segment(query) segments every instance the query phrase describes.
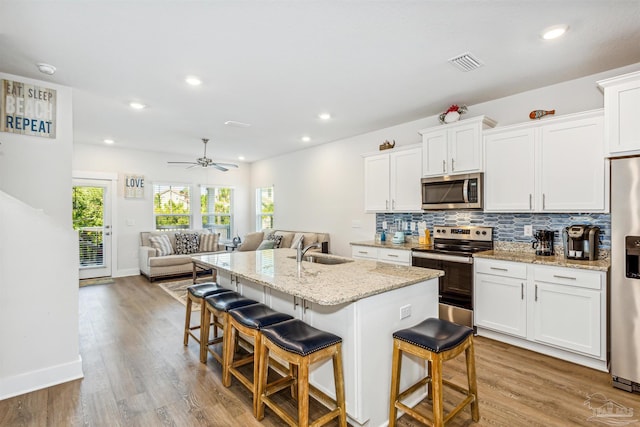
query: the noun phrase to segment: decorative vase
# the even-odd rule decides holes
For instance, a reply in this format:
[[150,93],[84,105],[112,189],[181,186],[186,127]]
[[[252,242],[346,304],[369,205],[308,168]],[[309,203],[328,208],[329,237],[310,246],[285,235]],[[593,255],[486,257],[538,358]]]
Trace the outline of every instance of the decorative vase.
[[460,113],[459,113],[456,111],[449,111],[451,112],[447,112],[444,118],[444,122],[447,123],[452,123],[458,121],[460,118]]

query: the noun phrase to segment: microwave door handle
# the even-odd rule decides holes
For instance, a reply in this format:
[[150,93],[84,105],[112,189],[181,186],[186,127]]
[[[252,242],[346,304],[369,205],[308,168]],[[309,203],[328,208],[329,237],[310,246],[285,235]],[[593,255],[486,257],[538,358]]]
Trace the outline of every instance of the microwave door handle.
[[468,192],[469,179],[464,179],[463,190],[463,199],[465,203],[469,203]]

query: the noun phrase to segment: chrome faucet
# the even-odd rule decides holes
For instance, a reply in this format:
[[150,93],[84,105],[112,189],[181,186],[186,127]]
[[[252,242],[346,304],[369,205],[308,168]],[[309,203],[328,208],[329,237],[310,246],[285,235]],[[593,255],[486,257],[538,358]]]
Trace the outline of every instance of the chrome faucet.
[[321,242],[317,242],[310,245],[304,248],[303,247],[303,242],[302,240],[298,243],[297,248],[296,262],[301,263],[304,256],[307,251],[313,248],[319,248],[323,247]]

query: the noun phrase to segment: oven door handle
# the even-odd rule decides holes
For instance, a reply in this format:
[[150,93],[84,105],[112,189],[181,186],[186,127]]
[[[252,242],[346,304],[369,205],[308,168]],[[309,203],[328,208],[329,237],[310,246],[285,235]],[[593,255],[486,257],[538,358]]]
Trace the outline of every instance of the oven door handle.
[[412,252],[412,258],[428,259],[432,259],[437,260],[454,262],[468,264],[473,264],[473,258],[470,256],[459,256],[442,254],[434,253]]

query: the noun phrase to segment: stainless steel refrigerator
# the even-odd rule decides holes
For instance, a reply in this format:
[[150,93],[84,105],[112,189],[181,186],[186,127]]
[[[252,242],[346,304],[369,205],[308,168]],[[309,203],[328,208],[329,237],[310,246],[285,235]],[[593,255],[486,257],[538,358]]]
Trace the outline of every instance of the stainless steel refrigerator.
[[612,232],[611,245],[610,300],[610,331],[611,371],[614,386],[629,391],[640,392],[640,157],[611,159],[611,228]]

